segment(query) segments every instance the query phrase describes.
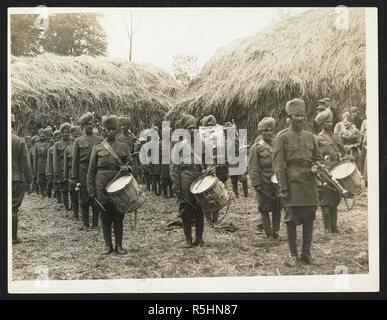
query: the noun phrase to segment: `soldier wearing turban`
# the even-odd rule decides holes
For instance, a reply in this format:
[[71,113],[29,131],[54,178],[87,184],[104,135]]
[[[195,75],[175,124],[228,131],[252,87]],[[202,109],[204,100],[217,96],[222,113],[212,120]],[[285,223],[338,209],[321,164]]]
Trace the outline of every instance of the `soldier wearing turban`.
[[47,195],[46,189],[47,185],[46,177],[45,173],[46,169],[47,154],[49,146],[49,144],[45,135],[45,132],[43,128],[38,130],[38,134],[40,141],[35,144],[34,151],[34,160],[33,169],[36,173],[37,179],[37,183],[39,187],[39,193],[43,196],[41,197],[46,197]]
[[[339,162],[341,157],[345,152],[342,141],[339,135],[335,135],[332,130],[333,118],[333,113],[328,109],[316,116],[315,120],[322,128],[321,132],[317,135],[317,139],[321,155],[324,159],[325,166],[329,169]],[[340,195],[331,184],[329,180],[325,179],[322,175],[323,182],[322,187],[320,187],[320,205],[322,212],[324,225],[326,233],[338,233],[337,224],[337,207],[340,202]]]
[[72,169],[71,174],[71,179],[75,184],[79,184],[79,198],[83,223],[81,230],[88,231],[90,227],[89,216],[89,206],[92,206],[92,230],[98,230],[99,208],[94,202],[90,202],[87,187],[87,174],[92,150],[95,144],[102,142],[103,138],[94,134],[93,130],[94,124],[94,115],[90,112],[86,112],[80,117],[79,121],[84,132],[83,135],[75,139],[73,149]]
[[60,204],[62,203],[61,196],[58,184],[54,184],[53,177],[54,173],[53,162],[53,158],[54,144],[61,139],[61,135],[59,130],[55,130],[53,134],[53,143],[51,147],[49,147],[47,154],[46,167],[46,171],[45,171],[47,183],[47,192],[48,198],[52,198],[52,192],[54,189],[54,196],[57,200],[59,205]]
[[[114,225],[115,247],[115,252],[119,254],[125,254],[128,252],[122,247],[123,233],[123,222],[124,214],[117,209],[111,201],[107,193],[106,188],[111,181],[116,177],[118,173],[122,174],[132,172],[129,166],[131,162],[130,150],[127,144],[117,141],[116,137],[119,131],[119,119],[114,115],[110,115],[102,117],[102,124],[104,128],[106,139],[101,143],[96,144],[93,148],[87,175],[87,188],[91,202],[94,203],[96,198],[101,205],[101,219],[103,232],[106,248],[106,254],[113,252],[112,235],[112,224]],[[118,156],[117,160],[109,149],[111,149]]]
[[[271,117],[264,117],[258,124],[258,137],[250,150],[248,168],[248,172],[253,186],[257,193],[258,203],[258,208],[261,215],[263,227],[266,235],[269,240],[279,240],[279,233],[281,214],[281,206],[277,194],[276,186],[272,183],[271,179],[274,173],[272,159],[275,122],[275,119]],[[272,223],[270,220],[270,211],[272,214]]]
[[[313,229],[313,225],[316,215],[316,208],[318,204],[318,192],[315,174],[317,169],[313,162],[321,158],[317,142],[313,134],[303,129],[305,117],[305,104],[303,100],[297,98],[287,102],[285,108],[290,120],[290,126],[286,129],[280,132],[276,137],[273,150],[273,167],[279,183],[279,195],[285,208],[285,220],[287,231],[290,256],[286,265],[293,267],[298,265],[300,260],[308,264],[312,262],[310,250],[312,241]],[[300,257],[298,256],[297,241],[297,225],[303,225],[303,235],[302,252]]]

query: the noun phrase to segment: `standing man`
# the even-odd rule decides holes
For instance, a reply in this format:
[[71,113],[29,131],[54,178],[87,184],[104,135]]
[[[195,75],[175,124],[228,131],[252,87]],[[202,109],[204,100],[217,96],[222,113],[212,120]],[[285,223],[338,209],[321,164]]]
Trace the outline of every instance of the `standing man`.
[[64,152],[64,179],[66,182],[70,196],[73,212],[73,219],[77,221],[79,220],[79,207],[78,194],[76,191],[76,186],[74,182],[73,182],[71,178],[73,158],[73,154],[74,140],[82,135],[82,130],[80,126],[72,126],[70,129],[70,133],[72,137],[72,142],[66,148]]
[[303,225],[302,232],[303,238],[302,246],[301,261],[309,264],[312,262],[310,250],[312,241],[313,231],[313,225],[316,215],[316,211],[318,204],[318,194],[316,177],[317,169],[313,162],[320,159],[320,155],[317,141],[312,133],[303,129],[305,117],[305,104],[303,100],[296,98],[286,103],[286,111],[290,120],[290,126],[278,134],[274,142],[273,161],[273,167],[278,179],[279,185],[279,194],[286,211],[284,222],[286,223],[290,255],[287,265],[292,266],[297,266],[299,262],[299,258],[297,248],[297,225]]
[[131,162],[130,152],[127,144],[117,141],[116,137],[119,130],[119,121],[117,117],[113,115],[109,115],[102,118],[102,124],[104,128],[106,138],[102,143],[96,144],[93,148],[89,167],[87,175],[87,185],[90,198],[90,202],[94,202],[96,198],[101,205],[101,219],[103,232],[106,248],[106,254],[113,253],[112,234],[112,223],[113,225],[115,240],[115,252],[118,254],[125,254],[128,252],[122,247],[123,233],[123,225],[124,213],[118,211],[111,201],[107,192],[106,188],[114,177],[120,177],[116,174],[122,173],[123,175],[128,174],[131,169],[129,166]]
[[69,207],[68,190],[66,181],[64,177],[64,152],[67,147],[69,143],[69,136],[71,124],[67,122],[61,125],[60,128],[61,140],[55,143],[53,149],[53,165],[54,179],[54,183],[58,185],[58,190],[61,194],[62,202],[66,211],[70,211]]
[[[54,185],[53,178],[53,155],[54,145],[60,138],[60,133],[57,129],[53,134],[53,143],[49,148],[47,152],[46,171],[47,188],[47,192],[48,198],[51,198]],[[59,190],[58,192],[57,187],[55,184],[54,192],[54,196],[57,200],[60,205],[61,201],[60,195],[58,196]]]
[[119,117],[119,121],[121,133],[117,134],[116,140],[117,138],[117,141],[127,144],[131,153],[133,152],[134,147],[134,143],[133,138],[130,134],[129,131],[130,119],[127,117]]
[[103,141],[104,138],[94,135],[93,131],[94,115],[90,112],[86,112],[80,117],[79,121],[85,133],[74,141],[72,169],[71,177],[74,183],[80,183],[80,201],[83,224],[82,230],[88,231],[90,226],[89,223],[89,206],[92,206],[93,215],[92,222],[92,229],[96,230],[98,227],[99,209],[94,203],[90,203],[87,188],[87,173],[89,165],[92,149],[94,145]]
[[[318,134],[317,139],[321,155],[324,159],[324,164],[328,170],[329,170],[340,161],[341,156],[345,154],[343,143],[339,135],[333,134],[333,114],[329,109],[316,116],[315,121],[322,127],[322,131]],[[337,208],[341,199],[340,194],[330,182],[330,181],[322,176],[322,180],[323,184],[320,193],[320,205],[322,213],[325,230],[326,233],[338,233],[337,224]]]
[[34,167],[37,177],[37,181],[39,188],[40,193],[43,197],[47,197],[46,187],[47,185],[45,172],[46,166],[48,146],[47,140],[45,136],[44,129],[40,128],[38,131],[40,142],[36,143],[34,149],[34,161],[35,159]]
[[39,141],[40,143],[40,139],[38,135],[36,135],[32,137],[32,146],[30,150],[29,149],[30,159],[30,163],[32,168],[33,186],[33,190],[37,193],[35,194],[39,194],[39,189],[37,181],[37,173],[35,169],[36,160],[34,152],[35,148],[35,146]]
[[25,142],[22,138],[18,137],[14,131],[15,122],[15,117],[12,113],[11,119],[12,133],[11,140],[12,138],[12,243],[16,244],[21,242],[17,236],[18,224],[18,210],[23,200],[25,191],[30,192],[30,186],[32,182],[32,174],[29,156],[27,146]]

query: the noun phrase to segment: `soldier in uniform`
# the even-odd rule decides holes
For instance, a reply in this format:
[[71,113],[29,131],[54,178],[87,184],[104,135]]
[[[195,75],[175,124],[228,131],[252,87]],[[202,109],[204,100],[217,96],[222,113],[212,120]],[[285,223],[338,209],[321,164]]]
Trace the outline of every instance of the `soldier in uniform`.
[[127,117],[119,117],[119,121],[121,132],[118,134],[117,135],[116,140],[123,143],[127,144],[129,147],[130,152],[132,153],[134,148],[134,143],[133,138],[130,134],[129,131],[130,119]]
[[57,141],[54,145],[53,152],[53,163],[54,181],[58,186],[58,190],[60,191],[61,195],[62,202],[66,211],[69,211],[69,203],[68,190],[66,180],[64,177],[64,153],[69,143],[69,137],[71,124],[67,122],[61,125],[60,128],[61,140]]
[[[274,175],[272,158],[273,150],[273,143],[275,122],[274,118],[266,117],[259,122],[258,127],[259,136],[250,150],[248,168],[248,172],[253,186],[257,193],[258,205],[262,220],[263,228],[268,239],[279,239],[279,234],[281,215],[281,207],[276,188],[271,181],[271,177]],[[270,212],[272,212],[272,224],[270,220]]]
[[15,121],[15,117],[12,113],[11,119],[12,131],[11,139],[12,145],[12,243],[15,244],[20,243],[20,240],[17,235],[18,227],[18,210],[23,200],[25,191],[30,192],[30,186],[32,182],[32,173],[30,161],[27,146],[25,142],[22,138],[18,137],[14,131]]
[[132,170],[129,166],[131,162],[130,151],[127,144],[117,141],[116,138],[119,128],[119,121],[117,117],[112,115],[102,117],[102,123],[105,131],[106,139],[101,143],[96,144],[93,148],[90,161],[87,177],[87,187],[91,203],[98,199],[103,208],[101,212],[101,217],[103,233],[106,246],[106,254],[113,252],[112,236],[111,232],[112,224],[114,225],[115,247],[115,252],[119,254],[125,254],[128,252],[122,247],[123,231],[123,222],[124,214],[118,211],[110,200],[106,190],[107,185],[116,177],[118,173],[127,174]]
[[[51,198],[54,185],[53,180],[53,155],[54,145],[60,138],[60,134],[59,130],[56,130],[53,134],[52,144],[49,148],[47,152],[46,171],[45,169],[47,184],[47,192],[48,198]],[[58,192],[57,188],[55,184],[54,192],[54,196],[57,200],[59,204],[61,203],[61,199],[59,191]]]
[[153,126],[153,131],[156,135],[157,133],[158,144],[158,148],[159,152],[158,157],[158,163],[152,163],[152,160],[149,166],[149,172],[151,183],[151,188],[153,192],[156,196],[159,196],[161,192],[160,185],[161,164],[161,157],[160,138],[158,132],[158,128],[156,125],[154,128]]
[[316,209],[318,205],[318,195],[316,175],[318,168],[313,162],[320,159],[320,154],[317,142],[313,134],[303,129],[305,117],[305,104],[303,100],[296,98],[286,103],[286,111],[290,120],[290,126],[277,135],[274,143],[273,158],[273,167],[279,183],[279,195],[286,211],[285,217],[290,255],[287,265],[292,266],[298,266],[299,260],[297,246],[297,225],[303,225],[302,232],[303,238],[301,260],[309,265],[312,262],[310,250],[312,241],[313,231],[313,225],[316,215]]
[[40,193],[43,197],[47,197],[46,187],[47,185],[45,173],[47,157],[48,146],[48,142],[45,136],[44,129],[38,129],[38,134],[41,142],[36,143],[34,149],[34,161],[35,159],[34,167],[37,177],[37,181],[39,188]]
[[70,131],[72,138],[73,142],[69,144],[66,148],[64,152],[64,180],[66,181],[69,193],[73,211],[73,219],[79,221],[79,207],[78,194],[76,190],[76,184],[72,181],[71,177],[73,158],[73,154],[74,140],[82,135],[82,130],[80,126],[71,126]]
[[93,212],[92,228],[96,230],[98,226],[99,208],[94,203],[90,203],[87,188],[87,173],[92,149],[95,144],[102,142],[103,138],[93,134],[93,127],[94,117],[92,113],[87,112],[80,117],[79,121],[84,130],[84,134],[74,141],[73,153],[72,174],[71,176],[74,183],[80,183],[80,200],[81,212],[83,220],[83,226],[81,229],[86,231],[89,230],[89,207],[91,204]]
[[[159,165],[161,166],[160,173],[161,187],[163,195],[164,198],[173,197],[172,185],[172,181],[170,176],[169,167],[171,165],[162,163]],[[168,146],[161,141],[160,144],[160,149],[162,154],[166,154],[170,155],[170,146]],[[168,132],[164,132],[164,134],[169,134],[169,130]],[[169,192],[169,197],[168,195]]]
[[33,184],[32,185],[33,191],[35,191],[38,195],[39,193],[39,188],[37,182],[37,173],[35,169],[36,158],[35,157],[34,152],[35,146],[39,141],[40,143],[40,139],[38,135],[36,135],[32,137],[32,145],[30,150],[29,151],[30,157],[30,161],[32,169]]
[[[170,173],[173,185],[173,189],[177,196],[179,203],[179,215],[182,219],[185,238],[186,242],[184,248],[190,248],[193,246],[200,246],[204,245],[203,237],[204,223],[204,216],[203,211],[190,192],[190,187],[193,181],[195,180],[203,174],[203,165],[194,164],[194,158],[199,156],[195,154],[194,145],[194,131],[197,127],[197,119],[191,115],[184,114],[177,123],[176,126],[183,129],[189,130],[191,134],[191,141],[183,140],[175,144],[174,149],[178,146],[184,146],[184,144],[191,144],[191,151],[189,155],[189,159],[185,159],[181,164],[176,164],[172,152],[172,157],[170,167]],[[195,216],[196,238],[192,243],[192,220]],[[209,165],[206,172],[210,174],[215,174],[215,166]],[[201,156],[204,160],[204,147],[202,148],[203,154]]]
[[[341,157],[345,152],[340,136],[333,134],[333,114],[329,109],[315,116],[315,122],[322,126],[322,131],[317,135],[317,139],[321,155],[324,159],[324,164],[329,171],[333,166],[339,162]],[[338,233],[337,224],[337,208],[340,202],[340,194],[329,182],[329,180],[322,178],[323,185],[321,186],[320,197],[320,205],[322,212],[324,225],[326,233]]]

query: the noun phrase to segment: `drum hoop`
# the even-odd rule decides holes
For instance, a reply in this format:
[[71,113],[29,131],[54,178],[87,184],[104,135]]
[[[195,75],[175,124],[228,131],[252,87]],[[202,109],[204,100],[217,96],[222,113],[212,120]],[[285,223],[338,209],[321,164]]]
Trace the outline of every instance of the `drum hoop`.
[[[117,190],[113,192],[111,192],[108,190],[112,183],[113,183],[119,179],[123,177],[126,177],[124,176],[121,177],[111,181],[111,183],[110,181],[108,185],[107,184],[106,190],[108,194],[115,194],[122,191],[126,189],[133,183],[133,179],[130,179],[129,182],[120,189]],[[130,175],[132,178],[134,177]]]
[[215,178],[213,182],[208,189],[204,191],[199,193],[197,192],[198,193],[193,193],[192,190],[194,185],[202,179],[203,179],[208,176],[204,176],[204,177],[199,178],[194,181],[191,185],[190,188],[190,192],[194,195],[200,195],[205,194],[211,191],[213,187],[216,183],[218,179],[217,177],[213,177]]

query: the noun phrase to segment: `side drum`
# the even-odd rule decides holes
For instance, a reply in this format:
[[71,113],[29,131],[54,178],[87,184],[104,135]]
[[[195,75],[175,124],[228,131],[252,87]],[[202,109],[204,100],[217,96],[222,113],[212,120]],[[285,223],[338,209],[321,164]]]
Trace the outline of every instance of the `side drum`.
[[214,212],[218,211],[228,204],[230,197],[225,185],[215,176],[211,176],[202,177],[196,180],[191,184],[190,191],[193,195],[201,207],[204,212]]
[[362,178],[360,173],[355,164],[348,161],[344,161],[337,164],[331,168],[330,172],[332,176],[343,188],[349,192],[354,195],[358,194],[362,192],[364,187]]
[[126,213],[134,211],[139,208],[144,204],[145,200],[145,195],[132,175],[123,176],[113,181],[108,185],[106,189],[110,199],[118,211],[122,213]]

